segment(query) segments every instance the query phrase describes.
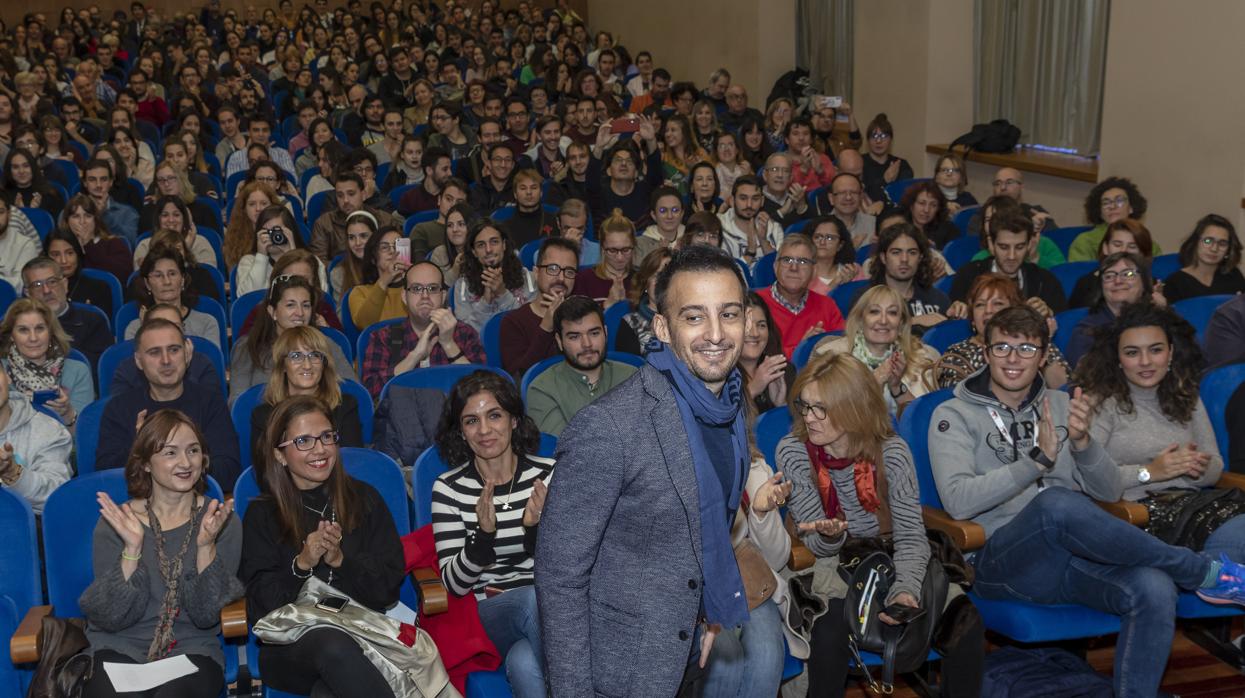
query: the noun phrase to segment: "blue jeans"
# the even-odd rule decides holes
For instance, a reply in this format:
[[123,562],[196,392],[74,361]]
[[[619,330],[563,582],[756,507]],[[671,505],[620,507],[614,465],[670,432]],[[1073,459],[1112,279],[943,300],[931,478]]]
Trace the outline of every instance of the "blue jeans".
[[1245,515],[1240,515],[1227,520],[1208,537],[1203,548],[1203,552],[1214,559],[1219,559],[1220,554],[1226,554],[1228,558],[1235,562],[1245,561]]
[[1158,692],[1172,642],[1178,589],[1198,589],[1209,568],[1209,558],[1185,548],[1167,545],[1151,535],[1103,511],[1086,496],[1063,488],[1050,488],[1042,492],[1011,521],[992,534],[977,558],[974,591],[987,599],[1013,599],[1042,604],[1079,604],[1121,617],[1121,628],[1115,654],[1114,683],[1116,697],[1154,697]]
[[[784,663],[783,625],[780,610],[772,600],[767,600],[751,611],[749,621],[738,630],[725,629],[716,638],[706,666],[707,675],[703,685],[703,697],[708,698],[770,696],[776,695],[780,685]],[[694,648],[695,661],[699,662],[699,641]]]
[[506,672],[513,694],[518,698],[543,698],[547,695],[536,594],[534,586],[528,585],[478,602],[479,617],[487,635],[504,659]]

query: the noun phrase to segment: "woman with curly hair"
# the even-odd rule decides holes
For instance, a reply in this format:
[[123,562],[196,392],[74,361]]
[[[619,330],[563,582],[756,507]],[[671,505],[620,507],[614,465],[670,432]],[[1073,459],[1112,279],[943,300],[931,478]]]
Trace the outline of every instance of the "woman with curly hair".
[[260,213],[271,206],[281,205],[285,202],[269,185],[256,181],[243,185],[238,194],[225,231],[223,245],[223,254],[227,267],[234,268],[244,256],[255,253],[257,247],[256,222]]
[[477,371],[457,382],[447,398],[438,426],[436,443],[450,470],[438,477],[432,488],[433,529],[442,580],[454,596],[475,595],[483,628],[504,658],[508,680],[519,698],[543,698],[546,694],[534,580],[534,557],[538,528],[547,491],[546,484],[553,474],[554,460],[536,456],[541,436],[533,420],[526,415],[518,389],[512,381],[493,372]]
[[849,353],[867,365],[878,383],[885,388],[884,397],[891,413],[896,414],[908,402],[934,389],[933,368],[940,358],[937,351],[912,336],[912,323],[906,301],[894,290],[884,284],[870,287],[853,306],[846,320],[844,336],[828,337],[819,342],[813,351],[815,355]]
[[1097,403],[1090,434],[1118,466],[1124,499],[1143,503],[1150,513],[1146,530],[1167,543],[1189,547],[1216,556],[1221,553],[1238,560],[1245,551],[1245,497],[1233,490],[1204,490],[1217,482],[1225,467],[1209,417],[1198,393],[1204,360],[1192,326],[1173,311],[1150,304],[1135,304],[1125,309],[1114,322],[1097,333],[1093,346],[1079,364],[1074,378]]
[[1182,268],[1164,279],[1164,294],[1170,303],[1194,297],[1218,294],[1235,294],[1245,292],[1245,279],[1238,267],[1242,254],[1242,244],[1231,222],[1219,215],[1209,214],[1200,219],[1192,232],[1181,245],[1179,253]]
[[464,257],[461,275],[453,287],[455,315],[461,320],[480,332],[491,317],[499,313],[515,309],[537,297],[538,293],[535,280],[529,271],[523,267],[505,232],[489,218],[475,223],[468,231],[466,246],[468,253]]
[[[1069,250],[1068,262],[1096,260],[1096,252],[1109,224],[1127,218],[1139,220],[1143,219],[1149,203],[1130,179],[1121,177],[1109,177],[1093,187],[1085,199],[1084,208],[1087,221],[1094,227],[1076,237]],[[1157,255],[1162,253],[1156,244],[1152,254]]]
[[909,186],[902,196],[899,207],[909,222],[921,230],[932,245],[939,250],[944,249],[947,243],[960,236],[960,231],[950,220],[948,201],[935,181],[923,181]]

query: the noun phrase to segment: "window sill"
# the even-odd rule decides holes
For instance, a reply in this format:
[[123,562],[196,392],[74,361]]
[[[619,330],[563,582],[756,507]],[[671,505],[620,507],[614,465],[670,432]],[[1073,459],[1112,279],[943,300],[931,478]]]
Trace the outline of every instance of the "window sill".
[[[1007,154],[972,152],[967,156],[969,161],[1001,167],[1012,167],[1018,170],[1091,183],[1098,182],[1098,159],[1022,148]],[[931,144],[926,146],[926,154],[941,155],[947,152],[949,144]],[[956,148],[956,154],[961,156],[963,148]]]

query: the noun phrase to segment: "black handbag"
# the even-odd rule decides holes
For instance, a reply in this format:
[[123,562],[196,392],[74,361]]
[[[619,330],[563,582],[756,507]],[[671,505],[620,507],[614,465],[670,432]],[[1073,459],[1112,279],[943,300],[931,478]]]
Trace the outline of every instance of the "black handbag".
[[42,620],[39,636],[41,655],[35,674],[27,692],[28,698],[79,698],[84,682],[92,675],[92,658],[83,652],[90,646],[85,634],[85,624],[81,619],[46,616]]
[[[929,558],[918,604],[926,613],[905,624],[893,626],[883,622],[879,618],[895,580],[895,565],[888,551],[880,547],[873,552],[847,557],[840,554],[839,572],[848,585],[844,608],[849,635],[849,645],[858,666],[862,669],[871,691],[892,694],[895,674],[914,671],[925,662],[946,601],[948,581],[943,565],[933,556]],[[883,661],[880,685],[873,677],[862,658],[861,652],[870,652],[879,655]]]

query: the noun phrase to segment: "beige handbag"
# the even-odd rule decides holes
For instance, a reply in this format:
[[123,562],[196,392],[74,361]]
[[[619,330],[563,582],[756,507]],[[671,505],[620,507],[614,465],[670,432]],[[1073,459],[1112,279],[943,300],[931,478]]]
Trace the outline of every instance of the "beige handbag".
[[[358,643],[366,657],[383,675],[398,698],[462,698],[451,684],[434,642],[426,632],[417,628],[410,646],[401,640],[402,623],[361,605],[348,596],[313,575],[307,580],[295,601],[272,611],[256,623],[253,630],[256,636],[270,644],[293,644],[308,631],[319,628],[336,628],[348,634]],[[316,603],[328,595],[346,598],[349,602],[338,612],[317,608]],[[407,640],[412,639],[408,629]]]

